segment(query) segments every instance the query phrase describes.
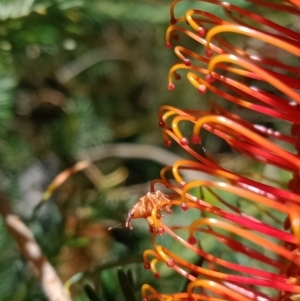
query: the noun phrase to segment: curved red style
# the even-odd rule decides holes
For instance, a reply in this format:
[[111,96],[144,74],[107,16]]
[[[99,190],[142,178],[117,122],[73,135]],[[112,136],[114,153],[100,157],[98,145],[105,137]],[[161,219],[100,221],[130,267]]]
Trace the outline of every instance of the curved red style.
[[[182,212],[189,220],[188,224],[178,221],[176,226],[167,226],[160,217],[161,206],[152,202],[150,208],[143,217],[150,218],[152,227],[163,230],[152,234],[153,250],[145,250],[144,255],[145,267],[151,268],[155,276],[159,276],[156,266],[157,262],[164,262],[175,271],[190,281],[185,291],[179,292],[175,288],[172,294],[160,293],[146,283],[142,288],[143,300],[202,300],[277,301],[300,300],[300,155],[300,33],[270,17],[280,15],[295,21],[300,15],[300,0],[275,1],[259,0],[248,0],[242,8],[224,1],[208,0],[191,2],[191,9],[187,10],[184,16],[175,16],[174,9],[181,0],[174,0],[170,7],[171,23],[166,33],[166,44],[168,48],[174,47],[174,51],[179,60],[169,71],[169,90],[176,90],[174,79],[179,80],[185,73],[190,85],[200,92],[199,103],[204,99],[203,94],[210,92],[211,109],[206,111],[198,109],[181,109],[166,105],[159,109],[159,124],[162,128],[163,137],[167,146],[174,142],[180,145],[194,159],[184,159],[162,169],[161,178],[153,181],[151,187],[152,195],[160,185],[168,187],[168,206],[181,206]],[[266,167],[290,177],[289,183],[282,183],[261,173],[245,171],[237,166],[230,170],[210,154],[197,151],[201,143],[203,130],[216,139],[221,139],[235,152],[250,162],[260,162],[260,170]],[[195,260],[193,261],[157,242],[156,236],[163,233],[171,237],[176,243],[189,250]],[[277,118],[291,128],[290,134],[269,128],[261,123],[268,119],[274,124]],[[199,177],[187,183],[181,174],[182,170],[198,172]],[[203,2],[220,9],[219,15],[200,9]],[[236,113],[230,112],[221,105],[225,101],[230,102]],[[186,36],[191,40],[187,47],[180,45],[181,36]],[[261,122],[252,124],[249,111]],[[186,124],[191,124],[193,132],[186,132]],[[211,241],[219,248],[211,253]]]

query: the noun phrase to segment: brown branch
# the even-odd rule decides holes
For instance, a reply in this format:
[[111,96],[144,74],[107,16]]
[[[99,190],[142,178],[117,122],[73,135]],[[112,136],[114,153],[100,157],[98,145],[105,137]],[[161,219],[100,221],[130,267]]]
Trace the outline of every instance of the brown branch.
[[48,297],[49,301],[72,301],[54,269],[43,254],[34,237],[30,229],[21,221],[19,217],[13,214],[8,199],[4,193],[0,191],[0,212],[5,222],[7,229],[15,240],[22,254],[33,268],[40,281],[45,294]]
[[92,161],[96,161],[104,159],[110,157],[127,158],[136,159],[145,159],[149,160],[154,161],[163,165],[172,165],[176,161],[183,158],[175,154],[156,146],[143,144],[119,143],[115,144],[106,145],[85,150],[77,156],[79,161],[80,160],[88,159]]
[[80,73],[94,65],[101,62],[106,61],[129,61],[128,56],[127,57],[123,54],[117,53],[111,50],[103,50],[101,46],[101,48],[97,48],[90,50],[74,60],[68,63],[59,69],[56,73],[56,78],[60,83],[64,84]]
[[[182,159],[182,157],[164,149],[156,146],[143,144],[120,143],[116,144],[112,144],[88,149],[77,155],[77,161],[88,160],[93,161],[99,161],[108,158],[116,157],[126,159],[144,159],[153,161],[158,163],[164,166],[166,165],[171,166],[178,160]],[[202,172],[197,172],[190,170],[182,170],[181,173],[186,181],[191,181],[197,179],[212,179],[212,177]]]

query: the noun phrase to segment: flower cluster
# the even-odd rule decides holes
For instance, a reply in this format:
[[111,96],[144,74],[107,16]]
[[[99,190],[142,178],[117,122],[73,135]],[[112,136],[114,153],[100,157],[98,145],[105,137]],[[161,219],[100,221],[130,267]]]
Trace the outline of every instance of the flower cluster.
[[[300,33],[263,16],[261,12],[275,12],[267,14],[300,17],[300,0],[271,1],[265,0],[248,0],[252,9],[261,13],[255,13],[229,3],[215,0],[200,1],[220,8],[225,19],[200,9],[188,9],[183,17],[176,17],[174,13],[175,6],[182,1],[176,0],[170,6],[171,22],[166,34],[167,47],[172,48],[172,43],[185,35],[193,41],[188,45],[196,45],[194,51],[182,46],[175,46],[174,51],[180,61],[172,66],[169,72],[169,90],[175,90],[174,80],[180,80],[180,71],[186,71],[188,81],[202,94],[211,91],[214,98],[209,111],[179,109],[171,106],[162,106],[159,111],[159,124],[162,128],[165,143],[168,147],[175,140],[194,160],[183,159],[162,169],[161,178],[153,181],[151,187],[151,193],[163,185],[169,189],[168,204],[181,207],[183,211],[199,211],[198,217],[192,214],[188,224],[168,226],[161,217],[160,210],[154,206],[151,215],[152,242],[154,249],[144,251],[145,268],[150,268],[158,278],[156,264],[164,261],[169,267],[189,280],[186,291],[163,295],[147,284],[141,288],[144,300],[236,300],[243,301],[300,300],[300,155],[300,69],[299,65],[300,51]],[[203,130],[222,139],[238,154],[266,165],[272,165],[276,171],[284,170],[291,173],[291,180],[287,183],[280,183],[250,174],[235,172],[222,167],[210,153],[197,152]],[[249,121],[217,104],[219,100],[226,100],[245,110],[254,111],[263,123],[266,118],[276,118],[292,127],[289,135]],[[199,260],[194,263],[160,243],[156,236],[163,234],[170,237],[175,242],[198,256]],[[202,242],[204,237],[214,239],[218,245],[218,252],[210,252]],[[182,176],[183,171],[199,172],[199,178],[185,182]],[[192,125],[191,133],[186,130],[188,124]],[[247,258],[240,261],[236,258]]]

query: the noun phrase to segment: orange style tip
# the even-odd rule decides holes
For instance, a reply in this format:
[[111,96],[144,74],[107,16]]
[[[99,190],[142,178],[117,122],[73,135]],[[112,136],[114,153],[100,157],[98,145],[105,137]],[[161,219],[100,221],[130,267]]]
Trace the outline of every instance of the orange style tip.
[[164,126],[165,128],[165,122],[162,120],[160,120],[159,123],[159,127],[163,128]]
[[172,17],[170,20],[170,23],[174,25],[174,24],[178,23],[177,22],[176,18]]
[[188,243],[193,245],[196,244],[197,241],[196,241],[195,237],[191,236],[188,238]]
[[205,51],[205,56],[209,58],[213,56],[213,54],[212,50],[207,48]]
[[184,137],[180,140],[180,144],[183,146],[187,146],[189,143],[188,139]]
[[206,33],[206,29],[203,27],[199,27],[197,31],[197,34],[201,37],[203,37]]
[[193,135],[191,139],[191,142],[195,145],[199,144],[201,141],[200,137],[197,135]]
[[142,301],[148,301],[150,300],[146,297],[144,297],[143,296]]
[[180,184],[181,187],[183,188],[186,184],[185,180],[184,182],[183,180]]
[[170,147],[172,143],[171,142],[170,140],[165,140],[164,142],[167,147]]
[[155,274],[154,272],[154,277],[158,279],[159,277],[160,279],[160,275],[157,271]]
[[144,268],[146,269],[150,269],[150,264],[151,263],[147,262],[145,263],[144,264]]
[[187,211],[189,208],[187,204],[185,203],[187,202],[183,202],[181,205],[181,207],[183,211]]
[[180,80],[181,78],[180,74],[176,73],[175,72],[174,76],[176,80]]
[[165,234],[165,230],[162,228],[158,228],[157,230],[157,234],[161,236]]
[[166,48],[169,49],[173,46],[172,45],[170,42],[166,42]]
[[208,83],[214,83],[215,82],[215,78],[213,77],[211,73],[210,73],[206,75],[205,78]]
[[205,94],[207,89],[206,86],[201,84],[202,85],[199,85],[198,89],[198,93],[203,94]]
[[191,66],[191,62],[190,59],[184,59],[183,61],[186,66]]
[[149,231],[150,233],[155,234],[157,232],[155,227],[153,226],[149,226]]
[[168,258],[167,265],[169,267],[174,267],[175,266],[175,262],[174,259],[170,258],[169,260]]
[[180,37],[176,34],[172,34],[174,35],[172,36],[174,40],[178,40],[179,38]]
[[175,89],[175,85],[173,83],[169,83],[167,87],[169,91],[170,90],[171,91]]

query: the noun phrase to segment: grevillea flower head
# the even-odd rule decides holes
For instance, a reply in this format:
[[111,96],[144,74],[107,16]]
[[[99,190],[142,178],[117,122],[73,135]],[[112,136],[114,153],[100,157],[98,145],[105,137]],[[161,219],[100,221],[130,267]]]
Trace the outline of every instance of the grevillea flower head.
[[[153,249],[144,251],[145,268],[150,269],[158,277],[157,264],[162,262],[189,281],[186,290],[169,294],[160,293],[146,283],[142,288],[143,300],[236,300],[243,301],[300,300],[300,155],[300,69],[299,65],[300,51],[300,34],[293,30],[265,17],[261,12],[272,11],[300,18],[300,0],[277,1],[257,0],[248,0],[252,5],[253,12],[226,2],[214,0],[195,1],[195,5],[204,2],[217,6],[223,10],[224,19],[200,8],[187,10],[184,16],[175,16],[174,9],[181,0],[174,0],[170,7],[171,23],[166,34],[166,46],[171,49],[174,43],[179,44],[182,35],[188,36],[196,46],[194,51],[178,44],[173,48],[180,61],[172,66],[169,72],[169,90],[175,90],[174,79],[178,81],[185,72],[189,82],[202,95],[208,91],[212,92],[211,110],[206,111],[181,109],[166,105],[159,109],[159,124],[162,128],[165,143],[168,147],[174,140],[194,159],[183,159],[162,169],[160,178],[152,182],[150,195],[155,196],[156,190],[166,186],[168,190],[159,206],[152,202],[145,216],[151,227]],[[225,141],[233,150],[245,157],[290,173],[292,179],[287,183],[277,183],[271,179],[229,170],[219,164],[210,153],[197,152],[197,145],[201,144],[203,129]],[[290,125],[291,135],[249,121],[227,110],[219,104],[219,100],[226,100],[245,110],[254,111],[263,123],[266,117],[278,119]],[[173,251],[156,238],[162,234],[168,236],[200,259],[193,262],[184,256]],[[165,223],[161,215],[165,203],[174,208],[181,207],[183,217],[170,226]],[[213,239],[218,245],[218,251],[212,252],[205,244],[205,238]],[[194,179],[186,182],[182,175],[182,171],[193,171]],[[192,123],[192,133],[185,134],[185,123]],[[180,224],[186,215],[189,224]],[[188,214],[197,210],[200,214]],[[236,258],[244,258],[242,263]],[[249,43],[244,47],[241,43]]]

